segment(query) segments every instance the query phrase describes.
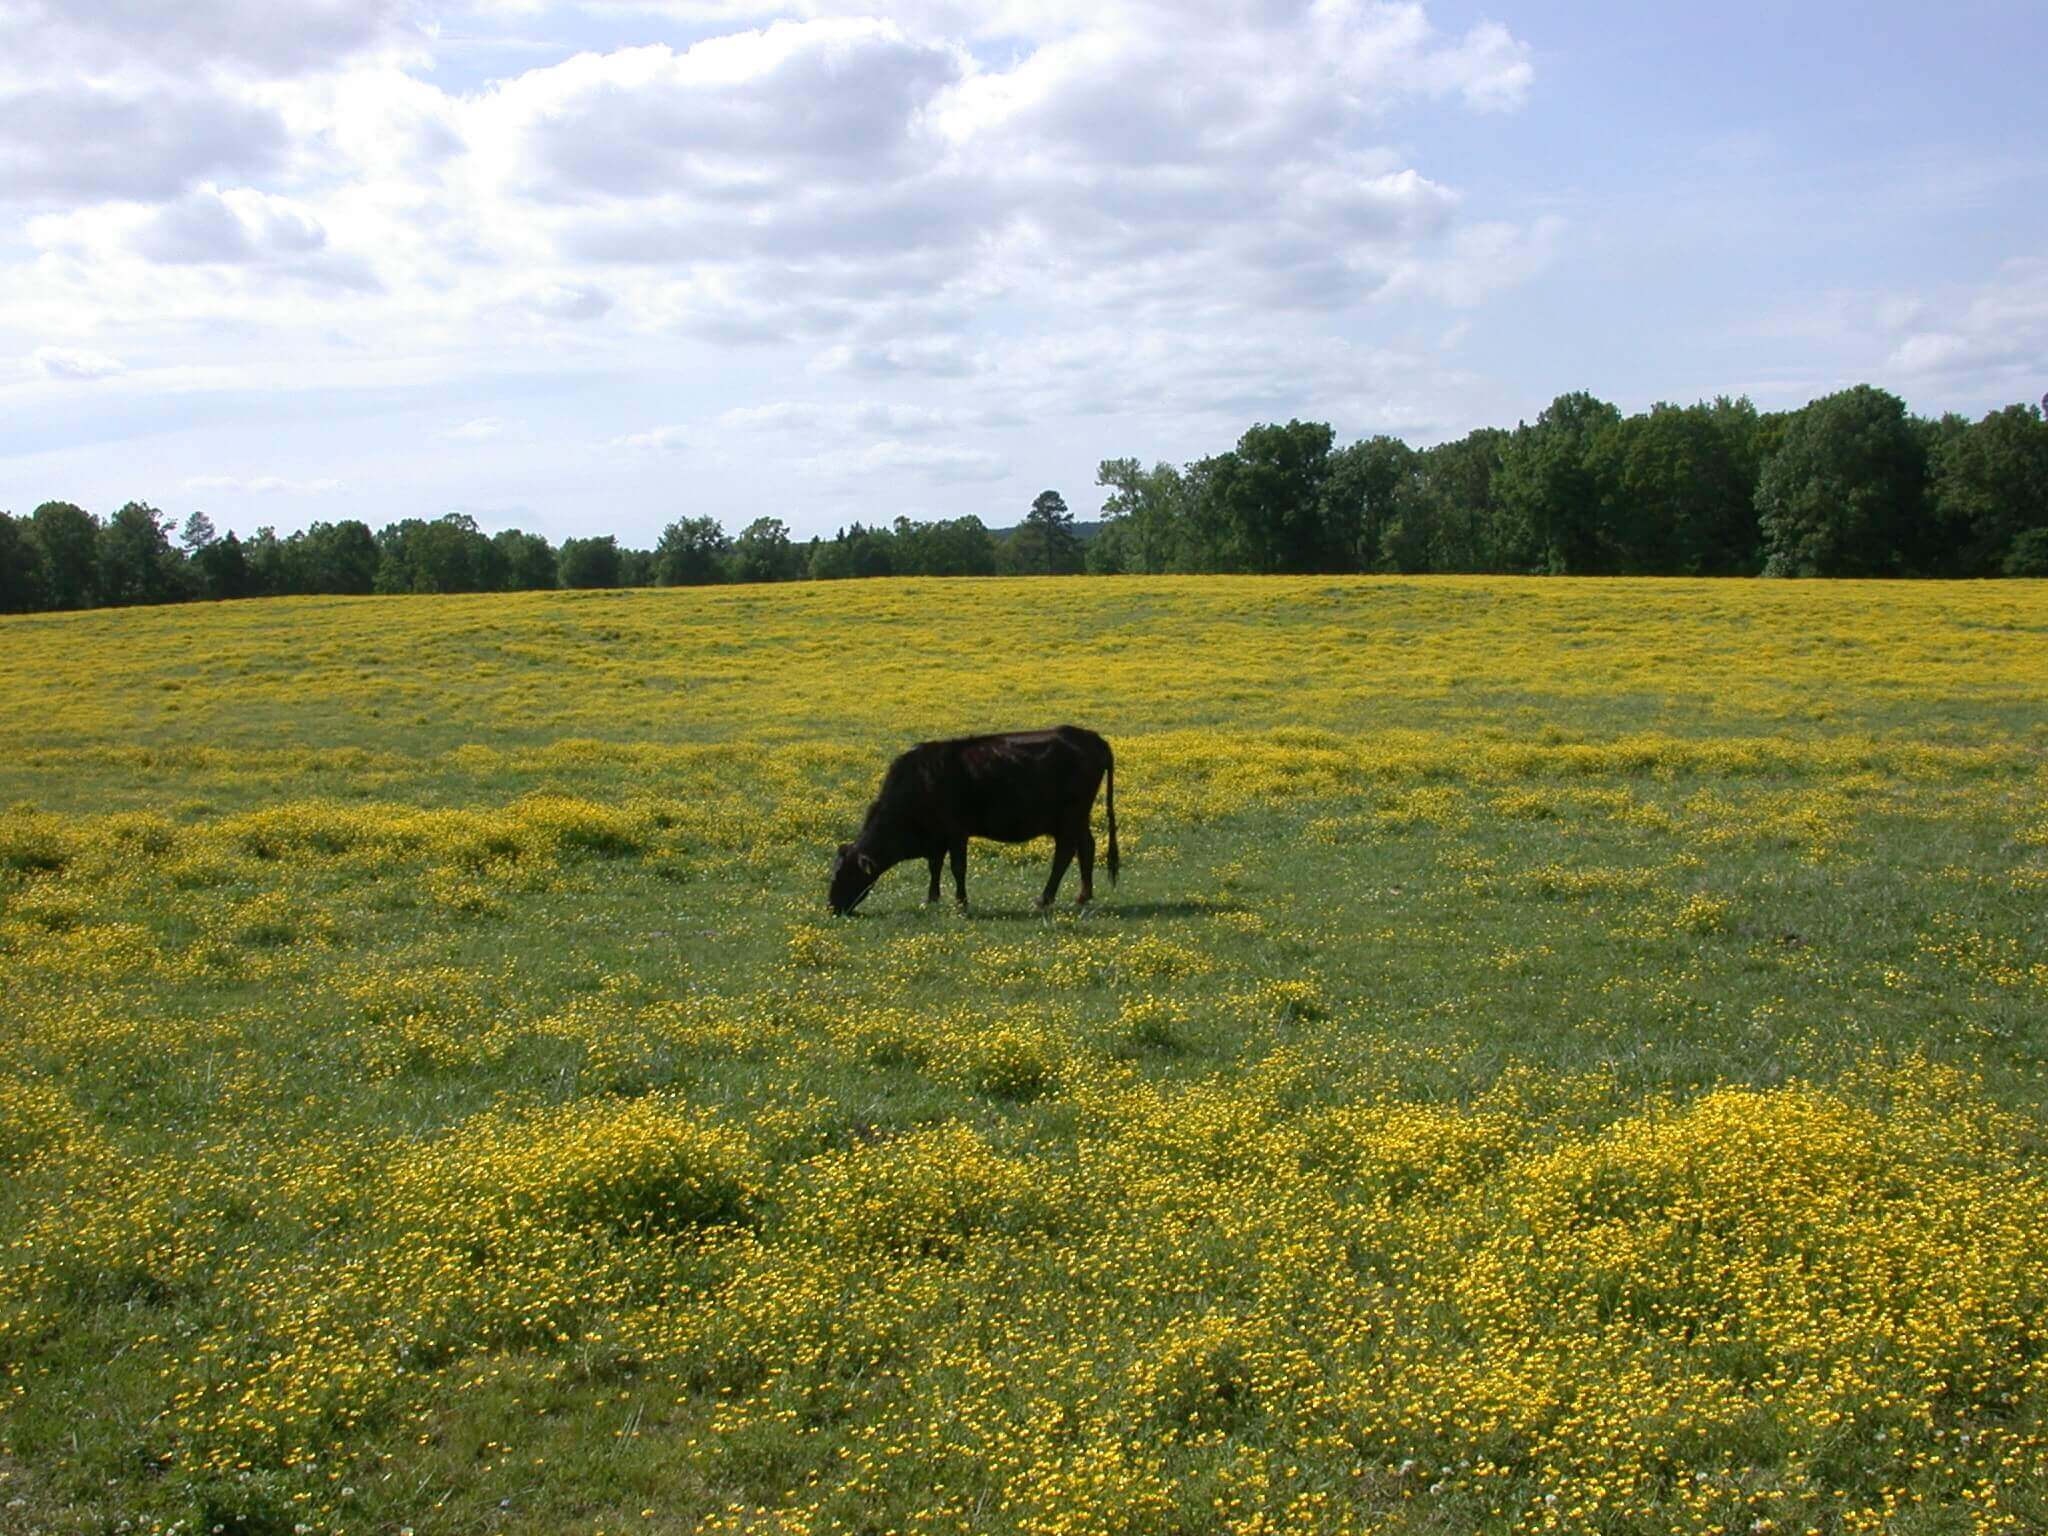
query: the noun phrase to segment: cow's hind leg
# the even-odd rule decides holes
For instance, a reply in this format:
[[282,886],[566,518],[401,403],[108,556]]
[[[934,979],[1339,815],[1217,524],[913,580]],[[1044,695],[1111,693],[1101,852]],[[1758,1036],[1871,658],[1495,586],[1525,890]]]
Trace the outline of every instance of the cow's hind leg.
[[940,880],[943,857],[943,852],[934,852],[928,856],[929,879],[927,899],[928,904],[938,902],[940,895]]
[[1096,842],[1091,829],[1084,823],[1079,829],[1073,840],[1078,856],[1081,886],[1076,898],[1077,906],[1085,907],[1092,899],[1092,876],[1096,846]]
[[1075,851],[1072,842],[1063,834],[1056,838],[1054,860],[1048,881],[1038,905],[1041,910],[1049,909],[1056,897],[1060,885]]
[[950,861],[957,901],[963,908],[967,903],[966,874],[967,841],[965,837],[961,837],[952,844],[950,851]]

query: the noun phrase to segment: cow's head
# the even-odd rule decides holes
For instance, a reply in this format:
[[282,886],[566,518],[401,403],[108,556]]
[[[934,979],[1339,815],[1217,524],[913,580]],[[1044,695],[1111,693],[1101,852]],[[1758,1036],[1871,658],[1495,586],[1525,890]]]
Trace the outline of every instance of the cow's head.
[[867,894],[879,877],[882,868],[875,859],[852,843],[843,843],[839,847],[831,868],[828,901],[832,912],[843,915],[854,909]]

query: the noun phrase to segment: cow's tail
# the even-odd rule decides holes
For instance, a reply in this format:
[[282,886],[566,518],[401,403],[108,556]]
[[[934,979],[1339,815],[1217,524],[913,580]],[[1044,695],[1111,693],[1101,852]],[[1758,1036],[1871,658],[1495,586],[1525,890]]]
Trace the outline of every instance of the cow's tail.
[[1106,866],[1112,886],[1116,884],[1119,865],[1119,855],[1114,804],[1114,759],[1113,752],[1105,741],[1105,749],[1108,756],[1106,780],[1106,804],[1108,835]]

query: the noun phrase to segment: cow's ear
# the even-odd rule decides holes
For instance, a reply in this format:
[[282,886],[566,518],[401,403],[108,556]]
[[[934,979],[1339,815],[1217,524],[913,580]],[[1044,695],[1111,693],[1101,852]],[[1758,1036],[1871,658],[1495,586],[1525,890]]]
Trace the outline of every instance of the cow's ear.
[[861,853],[856,856],[859,864],[864,873],[872,876],[876,872],[874,862],[870,856],[865,853]]

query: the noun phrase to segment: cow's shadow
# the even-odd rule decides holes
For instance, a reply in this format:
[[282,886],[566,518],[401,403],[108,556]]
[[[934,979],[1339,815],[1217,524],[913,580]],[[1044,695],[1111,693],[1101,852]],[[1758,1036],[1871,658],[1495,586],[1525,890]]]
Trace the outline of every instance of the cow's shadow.
[[[1177,918],[1196,918],[1248,912],[1250,908],[1236,901],[1193,898],[1175,901],[1098,901],[1089,907],[1083,922],[1144,921]],[[1034,906],[1022,908],[985,908],[970,904],[963,916],[967,922],[1043,923],[1053,919],[1059,911],[1073,912],[1072,903],[1060,903],[1055,911],[1041,911]]]

